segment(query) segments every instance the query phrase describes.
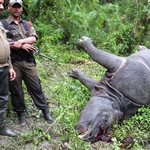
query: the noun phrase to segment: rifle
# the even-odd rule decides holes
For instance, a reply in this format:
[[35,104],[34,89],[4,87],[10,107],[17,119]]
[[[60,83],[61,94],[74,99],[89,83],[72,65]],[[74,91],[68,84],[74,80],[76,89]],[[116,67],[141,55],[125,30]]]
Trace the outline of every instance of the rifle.
[[[53,59],[40,53],[38,48],[34,46],[33,50],[35,51],[32,51],[36,54],[37,54],[50,60],[51,60]],[[15,42],[15,41],[9,38],[7,38],[7,40],[10,44]]]

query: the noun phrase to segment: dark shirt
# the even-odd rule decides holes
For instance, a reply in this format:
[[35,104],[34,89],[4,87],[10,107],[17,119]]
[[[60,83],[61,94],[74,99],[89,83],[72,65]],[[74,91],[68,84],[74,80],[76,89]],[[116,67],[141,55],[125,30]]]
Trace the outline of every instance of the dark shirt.
[[[27,35],[30,35],[27,37],[35,36],[37,40],[37,38],[38,38],[33,26],[31,22],[28,33],[27,32],[24,28],[22,23],[25,21],[27,24],[28,26],[28,21],[24,20],[23,21],[20,17],[19,22],[19,24],[16,24],[12,19],[10,15],[6,20],[8,22],[10,29],[8,36],[9,35],[8,39],[9,38],[10,38],[15,41],[17,41],[21,39],[27,38],[26,34]],[[18,50],[15,50],[11,49],[11,59],[12,63],[17,62],[15,61],[20,61],[27,60],[25,61],[35,63],[35,58],[34,60],[33,52],[28,53],[28,52],[22,49]]]

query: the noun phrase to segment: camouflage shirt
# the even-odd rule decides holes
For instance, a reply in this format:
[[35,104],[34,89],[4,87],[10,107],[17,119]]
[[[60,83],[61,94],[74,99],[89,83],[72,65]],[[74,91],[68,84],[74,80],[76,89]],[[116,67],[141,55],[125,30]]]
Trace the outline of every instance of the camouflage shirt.
[[0,68],[4,67],[5,66],[9,66],[9,68],[13,68],[12,67],[10,59],[10,48],[9,44],[6,39],[6,30],[4,29],[2,24],[1,23],[0,21]]

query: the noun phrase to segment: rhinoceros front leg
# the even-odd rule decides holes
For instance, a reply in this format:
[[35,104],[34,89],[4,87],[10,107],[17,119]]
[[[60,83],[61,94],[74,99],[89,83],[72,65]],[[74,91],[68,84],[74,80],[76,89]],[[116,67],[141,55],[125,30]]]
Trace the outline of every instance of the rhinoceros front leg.
[[95,86],[97,82],[97,81],[94,80],[82,74],[81,70],[77,69],[72,69],[72,72],[68,72],[68,75],[71,77],[75,79],[78,79],[81,83],[87,87],[90,92]]
[[108,71],[112,73],[113,72],[114,72],[120,68],[126,60],[125,58],[119,57],[113,54],[111,54],[107,52],[100,50],[99,50],[93,46],[91,39],[87,37],[84,36],[82,37],[76,41],[76,45],[84,49],[89,55],[92,59],[104,67],[108,69]]

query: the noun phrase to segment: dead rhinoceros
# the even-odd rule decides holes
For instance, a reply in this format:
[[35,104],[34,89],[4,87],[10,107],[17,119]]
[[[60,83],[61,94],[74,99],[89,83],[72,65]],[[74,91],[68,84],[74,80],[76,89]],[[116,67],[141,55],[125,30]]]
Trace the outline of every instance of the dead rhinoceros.
[[90,38],[83,36],[82,38],[77,40],[76,44],[84,49],[94,61],[106,68],[107,70],[102,77],[100,81],[96,81],[83,75],[81,71],[77,69],[73,69],[72,72],[68,73],[70,77],[77,79],[88,88],[91,92],[91,98],[85,107],[80,114],[79,119],[75,127],[79,132],[79,137],[84,140],[87,139],[92,142],[96,139],[98,134],[103,132],[118,119],[119,120],[133,116],[142,105],[148,105],[150,102],[150,50],[146,48],[143,49],[137,52],[128,57],[119,57],[115,55],[98,49],[94,47],[92,43]]

